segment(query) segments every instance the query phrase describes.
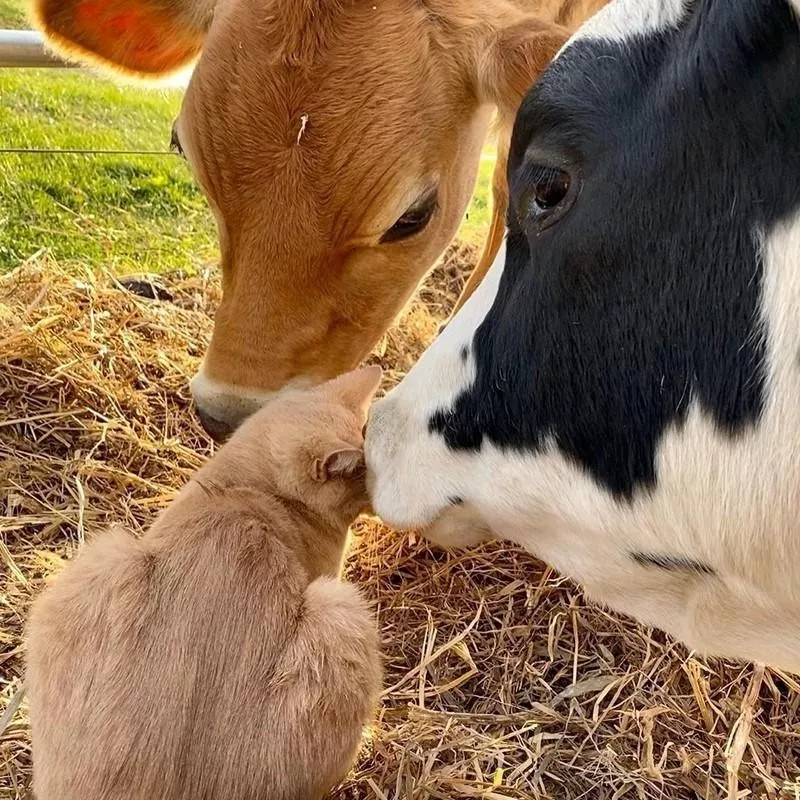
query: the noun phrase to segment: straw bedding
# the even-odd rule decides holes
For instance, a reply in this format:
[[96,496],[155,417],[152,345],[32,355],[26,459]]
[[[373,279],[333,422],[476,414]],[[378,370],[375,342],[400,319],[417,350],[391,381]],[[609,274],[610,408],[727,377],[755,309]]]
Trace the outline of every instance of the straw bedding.
[[[687,798],[800,797],[800,683],[793,677],[751,666],[697,659],[663,635],[586,602],[573,584],[527,554],[500,544],[451,555],[429,548],[413,533],[392,531],[370,518],[357,523],[347,574],[375,601],[383,635],[386,665],[384,705],[355,771],[333,797],[384,800],[428,798]],[[28,603],[65,557],[72,556],[86,533],[115,520],[140,531],[212,449],[192,413],[186,387],[208,340],[219,285],[207,276],[167,278],[170,300],[150,301],[123,291],[108,274],[72,274],[42,259],[0,280],[0,712],[12,700],[22,673],[22,631]],[[387,388],[397,381],[419,355],[456,298],[473,252],[454,246],[397,326],[389,332],[373,357],[387,369]],[[0,733],[0,800],[29,797],[30,755],[24,703]]]

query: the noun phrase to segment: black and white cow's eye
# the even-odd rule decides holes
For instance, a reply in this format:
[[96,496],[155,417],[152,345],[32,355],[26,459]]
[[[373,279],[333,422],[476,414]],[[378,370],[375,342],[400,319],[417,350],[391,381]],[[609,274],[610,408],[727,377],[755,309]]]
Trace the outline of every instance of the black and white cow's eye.
[[545,213],[553,209],[567,196],[571,182],[569,174],[563,170],[545,167],[539,169],[531,190],[531,201],[539,213]]
[[578,181],[568,170],[556,167],[537,165],[525,176],[525,188],[517,205],[518,218],[522,226],[532,222],[539,231],[546,229],[564,216],[576,198],[578,191]]
[[380,243],[389,243],[407,239],[421,232],[429,223],[437,209],[438,205],[436,191],[430,191],[419,198],[407,210],[381,237]]

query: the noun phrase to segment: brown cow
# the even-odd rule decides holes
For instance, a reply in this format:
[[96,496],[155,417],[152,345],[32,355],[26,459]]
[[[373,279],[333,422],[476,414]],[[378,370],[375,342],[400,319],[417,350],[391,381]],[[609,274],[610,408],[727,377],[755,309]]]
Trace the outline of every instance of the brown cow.
[[[606,0],[521,0],[524,10],[510,0],[218,0],[141,0],[34,0],[36,21],[60,52],[138,75],[156,76],[181,68],[201,53],[176,124],[176,136],[216,216],[221,246],[224,296],[216,318],[213,340],[191,389],[207,428],[224,433],[284,385],[316,382],[347,371],[363,359],[406,304],[417,285],[454,236],[473,191],[480,154],[494,108],[506,130],[523,93],[577,25]],[[498,245],[505,208],[505,149],[502,145],[494,182],[496,211],[484,266]]]

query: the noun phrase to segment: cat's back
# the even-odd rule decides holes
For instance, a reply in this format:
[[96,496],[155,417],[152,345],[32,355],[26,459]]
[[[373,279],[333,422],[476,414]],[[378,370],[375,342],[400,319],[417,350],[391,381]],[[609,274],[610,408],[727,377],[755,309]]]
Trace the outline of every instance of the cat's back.
[[[219,500],[186,505],[185,513],[172,514],[142,541],[121,530],[110,530],[88,545],[33,605],[28,632],[28,683],[34,743],[34,787],[39,800],[71,800],[75,798],[193,800],[230,796],[231,782],[240,783],[228,766],[236,761],[228,747],[239,739],[242,716],[269,715],[278,661],[296,630],[308,581],[292,552],[270,530],[270,518]],[[240,799],[249,797],[243,784]]]

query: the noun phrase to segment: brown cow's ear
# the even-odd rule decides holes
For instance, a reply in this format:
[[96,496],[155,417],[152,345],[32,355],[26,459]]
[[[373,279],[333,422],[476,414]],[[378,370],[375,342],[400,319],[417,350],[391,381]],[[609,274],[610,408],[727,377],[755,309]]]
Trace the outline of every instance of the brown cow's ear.
[[158,77],[174,72],[194,60],[200,52],[213,12],[213,0],[31,0],[30,13],[34,22],[42,31],[51,46],[64,56],[86,63],[93,63],[143,77]]
[[484,42],[477,64],[477,84],[478,94],[481,99],[497,106],[501,116],[507,117],[515,115],[522,100],[529,89],[570,36],[570,31],[565,27],[533,17],[526,17],[494,32],[488,42]]

